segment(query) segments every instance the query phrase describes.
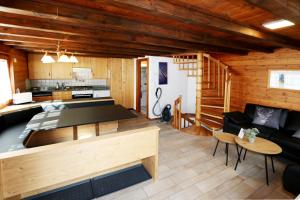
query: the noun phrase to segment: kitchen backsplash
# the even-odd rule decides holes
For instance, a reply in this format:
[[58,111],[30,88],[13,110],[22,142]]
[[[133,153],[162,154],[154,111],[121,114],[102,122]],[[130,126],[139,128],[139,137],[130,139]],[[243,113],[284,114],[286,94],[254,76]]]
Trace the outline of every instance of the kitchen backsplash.
[[59,85],[61,85],[63,82],[65,85],[66,86],[107,86],[106,79],[90,79],[88,80],[31,80],[31,87],[55,87],[58,81]]

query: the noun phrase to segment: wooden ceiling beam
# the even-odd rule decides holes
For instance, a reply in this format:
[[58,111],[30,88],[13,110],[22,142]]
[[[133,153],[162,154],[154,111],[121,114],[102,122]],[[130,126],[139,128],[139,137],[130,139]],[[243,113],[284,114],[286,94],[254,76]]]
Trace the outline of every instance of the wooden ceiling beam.
[[281,19],[286,19],[291,21],[299,25],[300,25],[300,1],[296,0],[245,0],[249,3],[255,6],[265,10],[271,13],[276,16],[283,18]]
[[[100,45],[92,43],[79,43],[71,41],[60,41],[60,46],[65,49],[69,47],[78,47],[94,49],[101,49],[116,50],[120,50],[130,52],[140,52],[141,54],[150,55],[160,55],[176,53],[174,51],[166,52],[155,50],[157,51],[150,50],[146,50],[130,48],[126,47],[124,48],[120,46],[118,47],[114,46],[104,45],[105,44]],[[3,41],[9,42],[26,43],[27,45],[31,44],[32,45],[38,45],[41,49],[44,45],[48,45],[57,46],[58,42],[59,41],[31,38],[25,38],[18,36],[6,36],[0,35],[0,40]]]
[[[76,52],[74,55],[90,57],[99,57],[116,58],[136,58],[136,56],[128,55],[117,54],[101,53],[88,53],[90,52],[81,53]],[[45,53],[44,51],[40,50],[33,49],[31,48],[15,47],[15,48],[26,51],[26,52],[30,53],[34,53],[41,54]],[[55,51],[51,50],[48,50],[49,54],[51,54],[55,55]]]
[[[80,52],[75,49],[74,49],[67,50],[67,53],[70,54],[74,53],[75,54],[89,53],[90,54],[96,53],[97,54],[104,54],[119,55],[123,55],[135,57],[141,57],[146,56],[140,53],[133,53],[121,52],[102,50],[97,50],[83,49],[82,48]],[[56,52],[56,47],[54,46],[44,46],[43,50],[38,47],[30,46],[25,46],[21,44],[16,44],[12,47],[19,49],[25,49],[29,51],[30,52],[34,52],[38,51],[43,52],[47,51],[52,52]]]
[[44,2],[31,0],[24,1],[16,0],[6,1],[0,2],[0,12],[7,13],[14,15],[15,19],[19,15],[34,18],[39,18],[42,20],[52,20],[51,23],[58,22],[56,23],[74,24],[84,28],[100,30],[104,29],[109,30],[127,32],[133,34],[135,33],[179,40],[196,43],[207,44],[217,46],[227,47],[246,50],[253,50],[265,52],[273,52],[273,48],[262,47],[245,42],[241,45],[240,43],[229,40],[222,39],[203,34],[197,34],[189,33],[192,31],[184,31],[188,29],[182,29],[178,30],[178,27],[174,27],[170,28],[168,24],[162,24],[161,26],[143,23],[125,19],[118,17],[101,14],[97,11],[91,9],[80,7],[73,7],[63,6],[57,7],[61,4],[58,4],[56,8],[54,2],[50,2],[52,6]]
[[[273,43],[274,45],[278,45],[284,47],[296,49],[300,50],[300,41],[296,40],[277,34],[260,30],[244,25],[219,17],[207,12],[200,8],[191,7],[186,0],[167,0],[163,1],[159,0],[138,0],[140,1],[132,0],[89,0],[85,1],[75,0],[57,0],[61,2],[69,3],[83,6],[96,7],[99,9],[108,10],[118,12],[119,10],[113,8],[121,8],[124,10],[131,10],[135,9],[146,14],[151,15],[169,18],[171,18],[175,20],[179,20],[185,23],[192,24],[196,26],[200,26],[210,28],[221,31],[237,35],[248,38],[254,38]],[[119,13],[120,15],[124,15],[125,11],[124,13]]]
[[202,51],[219,53],[238,54],[244,55],[248,52],[244,50],[240,50],[232,48],[227,48],[210,45],[193,43],[189,42],[161,38],[157,37],[153,37],[144,35],[126,35],[118,33],[110,32],[105,32],[107,31],[100,32],[84,30],[81,33],[79,29],[74,29],[74,33],[70,33],[66,34],[66,31],[71,31],[70,29],[60,25],[56,26],[49,24],[46,26],[52,28],[51,30],[44,28],[40,28],[43,26],[36,26],[32,21],[29,27],[28,22],[25,26],[18,21],[13,20],[9,18],[4,19],[8,23],[1,23],[2,19],[0,17],[0,27],[7,29],[12,28],[15,30],[20,29],[24,31],[33,32],[39,32],[40,35],[44,31],[44,37],[47,37],[47,34],[53,35],[56,34],[67,35],[67,38],[78,37],[78,36],[89,37],[93,38],[98,36],[98,40],[106,41],[108,37],[114,40],[125,42],[131,42],[140,44],[144,44],[156,46],[160,46],[172,48],[176,48],[185,49],[182,51],[197,51],[202,50]]
[[[104,47],[89,45],[82,45],[66,43],[61,43],[60,46],[60,50],[66,50],[70,52],[82,52],[87,51],[92,52],[96,52],[100,51],[101,52],[126,54],[135,55],[140,55],[144,56],[149,55],[157,55],[155,56],[164,55],[170,55],[171,53],[154,52],[148,51],[134,50],[130,49],[114,48]],[[50,48],[55,49],[57,48],[57,44],[36,43],[20,42],[6,42],[3,44],[8,45],[10,45],[22,47],[28,47],[42,50],[45,49]]]
[[91,37],[72,35],[68,35],[64,34],[47,32],[41,31],[24,29],[8,27],[0,27],[0,36],[10,36],[21,37],[25,40],[31,40],[36,41],[33,39],[41,39],[53,41],[66,41],[73,42],[81,44],[86,44],[105,45],[114,47],[125,48],[148,50],[164,52],[181,52],[185,50],[183,49],[172,47],[166,47],[162,45],[158,46],[158,45],[145,44],[145,43],[130,42],[121,40],[111,40],[107,38],[106,39],[97,36]]

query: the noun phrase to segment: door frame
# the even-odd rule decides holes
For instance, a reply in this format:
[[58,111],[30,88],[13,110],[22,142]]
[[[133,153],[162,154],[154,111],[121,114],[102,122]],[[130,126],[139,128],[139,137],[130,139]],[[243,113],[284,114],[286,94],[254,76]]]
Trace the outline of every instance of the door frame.
[[147,63],[147,71],[146,69],[147,75],[147,85],[146,89],[147,93],[146,106],[146,116],[148,119],[149,110],[148,105],[149,107],[149,58],[143,58],[141,59],[137,59],[136,62],[136,111],[140,113],[141,111],[141,63],[144,61],[148,62]]

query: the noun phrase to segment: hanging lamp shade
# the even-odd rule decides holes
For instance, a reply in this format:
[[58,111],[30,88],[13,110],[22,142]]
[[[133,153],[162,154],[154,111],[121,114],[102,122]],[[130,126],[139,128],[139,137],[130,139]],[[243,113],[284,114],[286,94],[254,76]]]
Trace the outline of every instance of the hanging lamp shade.
[[76,58],[77,57],[72,54],[69,60],[71,63],[78,63],[78,59]]
[[64,54],[61,54],[58,58],[58,62],[70,62],[70,60],[68,56]]
[[53,56],[48,55],[47,52],[46,52],[42,58],[41,61],[44,63],[53,63],[56,61],[51,57]]

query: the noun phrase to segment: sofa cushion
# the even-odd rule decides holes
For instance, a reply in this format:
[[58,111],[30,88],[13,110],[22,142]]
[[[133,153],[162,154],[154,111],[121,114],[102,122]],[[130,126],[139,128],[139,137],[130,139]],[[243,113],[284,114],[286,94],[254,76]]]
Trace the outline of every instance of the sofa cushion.
[[41,107],[35,107],[37,108],[32,108],[15,112],[11,113],[10,113],[3,115],[6,127],[10,127],[18,124],[21,123],[30,121],[31,118],[38,113],[42,112],[43,111]]
[[244,112],[249,118],[253,120],[256,108],[257,105],[248,103],[249,104],[246,104],[244,111]]
[[281,133],[274,134],[272,135],[271,140],[278,144],[279,145],[284,149],[290,149],[297,150],[299,154],[297,155],[300,155],[300,140],[299,138],[291,137],[284,133],[280,132]]
[[279,132],[279,130],[272,128],[264,126],[264,125],[253,124],[252,123],[251,128],[256,128],[258,129],[260,133],[257,135],[260,137],[266,138],[266,139],[270,138],[273,134],[278,134]]
[[293,134],[292,137],[300,139],[300,129],[296,131],[297,132]]
[[24,148],[23,143],[24,140],[26,136],[25,136],[23,132],[27,124],[27,122],[23,122],[7,128],[0,133],[0,153],[22,149]]
[[300,129],[300,112],[294,111],[290,111],[288,114],[288,115],[284,128],[286,130],[294,133],[298,130]]
[[280,119],[280,128],[283,128],[284,127],[287,120],[288,115],[289,111],[290,110],[284,109],[282,109]]
[[5,129],[6,125],[5,126],[4,116],[0,116],[0,133]]
[[272,128],[279,129],[280,123],[281,109],[268,108],[268,107],[257,106],[256,109],[252,123],[254,124],[263,125]]
[[251,119],[245,114],[237,111],[235,112],[224,113],[224,116],[228,117],[231,121],[237,124],[243,124],[250,123],[251,121]]

